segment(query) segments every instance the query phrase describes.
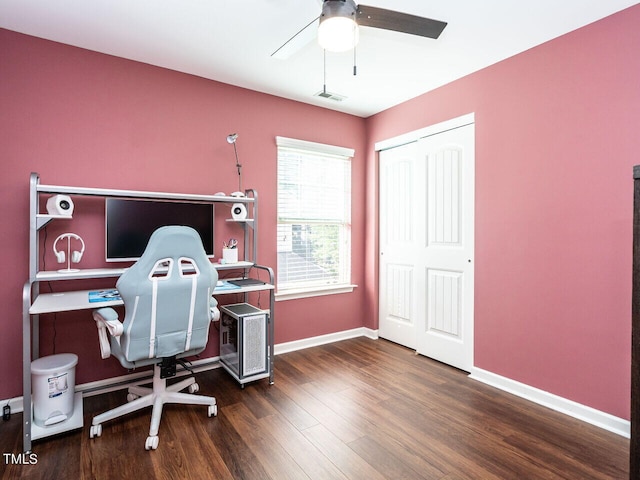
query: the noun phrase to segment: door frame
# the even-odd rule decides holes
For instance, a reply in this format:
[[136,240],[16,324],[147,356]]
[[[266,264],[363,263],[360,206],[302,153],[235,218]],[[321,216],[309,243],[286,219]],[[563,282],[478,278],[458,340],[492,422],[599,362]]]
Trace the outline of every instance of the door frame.
[[394,137],[375,143],[374,148],[375,152],[379,152],[388,149],[400,146],[410,142],[419,140],[421,138],[433,135],[464,126],[475,123],[475,113],[471,113],[448,120]]

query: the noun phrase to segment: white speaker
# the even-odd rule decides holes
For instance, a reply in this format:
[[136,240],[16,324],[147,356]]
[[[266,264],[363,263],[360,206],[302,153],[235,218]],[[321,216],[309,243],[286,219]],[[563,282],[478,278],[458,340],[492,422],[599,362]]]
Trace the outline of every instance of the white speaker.
[[71,217],[73,213],[74,205],[72,200],[69,196],[60,194],[50,197],[47,201],[46,206],[48,214],[53,215],[59,215]]
[[236,203],[232,205],[231,209],[231,213],[234,220],[243,220],[247,218],[247,210],[244,204],[240,203]]

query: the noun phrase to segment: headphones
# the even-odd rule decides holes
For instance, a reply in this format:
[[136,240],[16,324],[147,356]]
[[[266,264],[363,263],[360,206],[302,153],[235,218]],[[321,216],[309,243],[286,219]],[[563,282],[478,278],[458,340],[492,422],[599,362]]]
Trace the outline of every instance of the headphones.
[[58,236],[53,245],[53,250],[56,257],[58,263],[64,263],[66,259],[66,255],[64,250],[59,250],[56,248],[58,241],[62,240],[66,238],[67,240],[67,251],[70,252],[71,251],[70,246],[71,238],[77,239],[81,244],[81,250],[75,250],[70,253],[70,258],[71,262],[76,263],[80,262],[85,249],[85,243],[81,237],[73,233],[64,233]]

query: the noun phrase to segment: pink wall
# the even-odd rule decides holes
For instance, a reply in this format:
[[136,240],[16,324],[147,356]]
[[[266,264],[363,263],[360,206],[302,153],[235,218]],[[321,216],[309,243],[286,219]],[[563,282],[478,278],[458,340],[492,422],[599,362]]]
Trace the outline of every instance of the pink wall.
[[[639,163],[640,139],[640,54],[640,5],[507,60],[368,119],[368,219],[376,220],[377,159],[372,152],[375,142],[475,111],[476,125],[476,207],[475,366],[629,420],[630,398],[630,339],[632,208],[632,165]],[[372,307],[366,318],[377,319],[375,220],[367,224],[367,290]]]
[[[58,44],[0,29],[0,71],[0,147],[2,166],[0,197],[4,206],[0,228],[0,262],[4,272],[0,300],[4,314],[0,317],[0,399],[22,395],[22,362],[21,291],[28,274],[28,188],[30,171],[38,172],[44,184],[198,193],[232,192],[238,189],[233,150],[225,139],[228,133],[239,132],[238,152],[243,168],[244,187],[256,188],[260,196],[260,243],[258,256],[261,263],[275,267],[276,169],[275,136],[284,136],[356,148],[353,164],[353,282],[364,284],[364,219],[365,123],[363,119],[155,67]],[[360,312],[363,300],[362,288],[352,294],[277,303],[276,343],[284,342],[362,326],[361,318],[351,312]],[[78,384],[124,373],[117,361],[100,359],[95,326],[88,311],[42,317],[41,324],[41,354],[51,354],[55,340],[56,353],[71,351],[81,356],[77,370]],[[49,247],[58,234],[70,230],[83,236],[88,246],[81,266],[86,268],[103,266],[103,204],[97,200],[77,199],[74,219],[69,222],[53,222],[48,228],[47,267],[57,266]],[[94,288],[78,282],[57,283],[52,288]],[[217,355],[215,333],[207,353]],[[221,245],[224,233],[217,231],[217,243]]]
[[[629,419],[632,172],[640,142],[639,35],[640,7],[632,8],[365,120],[194,77],[0,30],[0,69],[0,149],[3,165],[0,196],[5,207],[0,226],[0,261],[4,267],[0,345],[0,399],[21,395],[21,286],[27,277],[28,173],[39,171],[44,183],[202,193],[236,190],[232,151],[224,138],[234,130],[240,134],[238,149],[244,168],[245,185],[258,189],[262,201],[260,262],[275,266],[275,135],[355,147],[354,172],[353,282],[361,286],[352,294],[277,303],[277,343],[363,326],[377,328],[377,161],[372,149],[375,142],[471,112],[476,113],[476,366],[621,417]],[[86,311],[42,319],[42,353],[52,352],[54,332],[57,351],[79,352],[78,382],[85,382],[123,373],[116,361],[99,359],[95,329]],[[84,267],[101,265],[103,229],[99,202],[78,202],[84,213],[70,223],[50,226],[49,242],[65,228],[83,235],[89,244]]]

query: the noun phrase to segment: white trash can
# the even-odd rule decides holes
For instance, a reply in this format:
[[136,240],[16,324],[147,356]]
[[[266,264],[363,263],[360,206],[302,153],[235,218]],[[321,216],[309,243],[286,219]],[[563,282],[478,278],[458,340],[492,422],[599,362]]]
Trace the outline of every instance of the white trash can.
[[62,422],[72,416],[74,407],[75,375],[75,367],[79,361],[76,354],[67,353],[43,357],[31,362],[33,409],[33,422],[40,426],[47,426]]

